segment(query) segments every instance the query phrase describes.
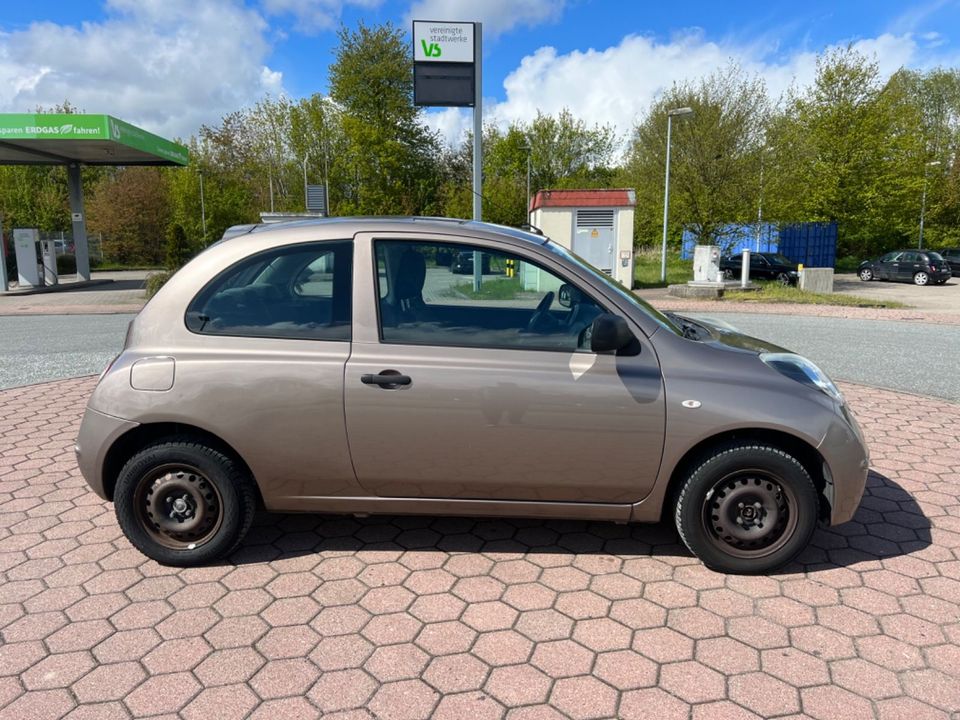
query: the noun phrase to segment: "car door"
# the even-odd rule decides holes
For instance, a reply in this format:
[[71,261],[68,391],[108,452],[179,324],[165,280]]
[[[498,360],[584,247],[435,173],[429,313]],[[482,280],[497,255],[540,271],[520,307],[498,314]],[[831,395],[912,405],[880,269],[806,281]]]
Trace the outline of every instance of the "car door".
[[357,309],[352,353],[344,374],[347,430],[358,480],[369,493],[388,497],[624,503],[641,500],[653,486],[661,458],[664,430],[663,381],[653,348],[636,327],[640,352],[630,357],[593,353],[580,347],[594,317],[608,309],[585,287],[564,277],[555,260],[544,258],[535,263],[527,254],[506,251],[489,240],[458,244],[462,250],[489,255],[491,276],[462,278],[437,265],[436,258],[447,252],[450,237],[356,237],[355,305]]
[[920,264],[921,256],[918,252],[902,252],[897,260],[895,273],[893,279],[901,281],[912,281],[913,275],[917,272],[922,269]]
[[886,254],[879,258],[874,269],[876,277],[880,279],[889,280],[894,279],[899,267],[898,259],[902,253],[896,252]]
[[768,261],[763,256],[756,254],[750,254],[750,273],[752,278],[764,279],[768,279],[772,277],[770,265]]

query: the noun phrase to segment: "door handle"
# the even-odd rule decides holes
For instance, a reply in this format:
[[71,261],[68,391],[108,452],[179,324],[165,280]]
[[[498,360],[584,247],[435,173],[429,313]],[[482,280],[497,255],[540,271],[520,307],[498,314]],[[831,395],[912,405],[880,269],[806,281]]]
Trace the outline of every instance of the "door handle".
[[360,379],[363,384],[374,385],[386,388],[390,388],[410,385],[412,381],[410,377],[399,373],[395,371],[383,371],[378,374],[363,374]]

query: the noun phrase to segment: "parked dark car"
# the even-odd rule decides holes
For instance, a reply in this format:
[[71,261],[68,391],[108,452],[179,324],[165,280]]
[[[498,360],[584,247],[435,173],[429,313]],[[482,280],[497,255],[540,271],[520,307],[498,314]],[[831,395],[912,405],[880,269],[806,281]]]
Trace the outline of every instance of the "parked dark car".
[[950,266],[954,277],[960,276],[960,248],[949,248],[940,252],[941,256],[945,259]]
[[[795,284],[798,279],[797,264],[779,253],[752,253],[750,257],[750,278],[776,280],[782,285]],[[740,277],[742,265],[742,255],[731,255],[721,258],[720,268],[725,279],[735,279]]]
[[897,250],[886,254],[877,259],[866,260],[859,265],[858,274],[862,281],[881,280],[912,282],[919,286],[945,283],[952,275],[951,267],[941,254],[931,251],[907,250]]
[[[450,263],[450,269],[453,274],[472,274],[474,271],[474,252],[455,252]],[[481,265],[482,265],[481,272],[484,274],[490,274],[491,270],[490,265],[490,258],[489,254],[483,254]]]

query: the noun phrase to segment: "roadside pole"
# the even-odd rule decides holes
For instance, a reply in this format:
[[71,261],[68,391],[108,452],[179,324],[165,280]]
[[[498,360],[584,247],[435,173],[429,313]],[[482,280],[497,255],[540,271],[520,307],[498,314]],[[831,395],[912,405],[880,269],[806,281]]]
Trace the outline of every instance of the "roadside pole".
[[[414,20],[412,24],[414,93],[414,104],[419,107],[473,107],[472,220],[482,221],[482,23]],[[475,250],[473,254],[473,288],[476,293],[481,288],[483,267],[482,253]]]
[[[478,222],[482,220],[482,93],[482,23],[476,22],[474,26],[474,83],[473,134],[473,176],[472,180],[473,200],[473,220]],[[482,285],[482,252],[474,251],[474,271],[473,278],[474,292],[479,292]]]
[[3,230],[4,214],[0,211],[0,292],[5,293],[8,291],[8,286],[6,262],[6,246],[3,237]]

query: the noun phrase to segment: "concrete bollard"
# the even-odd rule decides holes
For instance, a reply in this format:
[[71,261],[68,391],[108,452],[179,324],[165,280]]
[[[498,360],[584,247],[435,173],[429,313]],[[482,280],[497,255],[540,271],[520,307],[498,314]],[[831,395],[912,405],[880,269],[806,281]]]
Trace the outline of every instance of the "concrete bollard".
[[750,258],[750,251],[746,248],[742,254],[741,281],[741,288],[747,288],[749,284]]

